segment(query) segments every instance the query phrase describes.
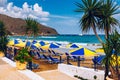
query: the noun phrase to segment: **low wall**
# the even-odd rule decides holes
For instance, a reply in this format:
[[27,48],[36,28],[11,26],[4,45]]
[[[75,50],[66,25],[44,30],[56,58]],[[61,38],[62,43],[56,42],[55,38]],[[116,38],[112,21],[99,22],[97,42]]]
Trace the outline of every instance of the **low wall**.
[[97,76],[97,80],[104,80],[104,71],[98,70],[99,71],[94,71],[94,69],[82,67],[79,67],[71,65],[64,64],[60,64],[59,63],[58,68],[59,71],[64,73],[72,77],[74,77],[74,75],[78,75],[79,76],[90,80],[94,80],[94,76],[96,75]]

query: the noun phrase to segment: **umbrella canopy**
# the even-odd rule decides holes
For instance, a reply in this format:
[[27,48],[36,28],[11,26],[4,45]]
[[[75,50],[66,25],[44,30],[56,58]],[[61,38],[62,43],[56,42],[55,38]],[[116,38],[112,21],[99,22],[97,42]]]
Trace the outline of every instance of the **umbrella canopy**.
[[17,44],[15,44],[15,46],[20,47],[25,47],[26,43],[22,41],[18,41],[20,42]]
[[40,47],[43,49],[55,48],[59,48],[60,46],[56,44],[53,43],[49,44],[48,44]]
[[33,44],[29,47],[32,49],[37,49],[37,47]]
[[34,44],[38,42],[35,40],[32,41],[33,45]]
[[63,44],[56,42],[56,44],[61,46]]
[[47,45],[45,44],[49,44],[43,41],[41,41],[38,43],[42,46]]
[[38,44],[40,43],[38,42],[32,45],[36,46],[38,48],[42,45]]
[[14,40],[10,40],[8,43],[8,46],[10,46],[14,45]]
[[19,43],[19,40],[15,39],[16,40],[11,40],[8,42],[8,46],[12,46]]
[[78,48],[76,49],[70,50],[70,54],[72,55],[83,56],[94,56],[98,55],[94,52],[86,48]]
[[98,48],[94,51],[97,53],[103,53],[104,54],[105,53],[103,49],[102,48]]
[[[104,49],[100,48],[99,48],[95,50],[96,53],[101,55],[105,55]],[[114,55],[115,50],[113,50],[112,52]]]
[[29,41],[28,42],[27,40],[26,45],[28,48],[31,44],[31,42]]
[[75,44],[69,44],[68,46],[67,44],[67,48],[79,48],[82,47]]

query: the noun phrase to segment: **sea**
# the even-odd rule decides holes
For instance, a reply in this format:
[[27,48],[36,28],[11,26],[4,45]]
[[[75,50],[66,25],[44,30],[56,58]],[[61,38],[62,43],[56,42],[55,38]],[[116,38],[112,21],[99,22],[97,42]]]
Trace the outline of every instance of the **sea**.
[[[28,39],[31,40],[40,40],[52,42],[56,42],[69,43],[75,43],[86,44],[90,43],[91,44],[98,43],[99,44],[100,43],[96,37],[95,35],[53,35],[49,36],[44,36],[30,37]],[[27,38],[27,36],[9,36],[9,39],[23,39],[23,40],[27,39]],[[105,41],[105,35],[99,35],[102,40]]]

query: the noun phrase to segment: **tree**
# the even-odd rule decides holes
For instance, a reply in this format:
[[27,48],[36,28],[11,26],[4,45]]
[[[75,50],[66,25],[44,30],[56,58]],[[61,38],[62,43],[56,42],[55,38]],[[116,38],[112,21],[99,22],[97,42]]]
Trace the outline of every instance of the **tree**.
[[[31,18],[27,18],[26,20],[25,18],[26,24],[25,28],[26,34],[26,35],[36,37],[37,36],[39,31],[38,22],[35,20]],[[28,39],[27,38],[27,40],[28,40]],[[31,48],[31,45],[30,46]],[[28,47],[28,49],[29,49],[29,48]]]
[[83,32],[87,32],[92,28],[96,36],[101,43],[103,43],[99,36],[98,35],[96,31],[98,25],[98,21],[97,21],[99,17],[96,16],[96,13],[98,13],[101,7],[102,2],[98,0],[82,0],[82,3],[80,3],[76,2],[76,6],[79,8],[74,11],[79,12],[84,12],[84,14],[80,20],[80,22],[79,20],[80,26]]
[[[100,30],[104,30],[105,31],[106,39],[106,43],[108,44],[104,44],[103,47],[106,48],[108,48],[108,50],[104,49],[106,56],[105,61],[106,59],[105,64],[105,79],[109,72],[109,66],[111,66],[109,63],[110,60],[112,55],[110,51],[112,51],[112,48],[116,48],[112,46],[114,44],[110,41],[109,37],[109,33],[111,30],[112,28],[114,33],[115,28],[114,30],[113,27],[114,29],[116,25],[120,25],[119,24],[118,20],[113,17],[113,15],[120,13],[116,11],[119,9],[117,8],[119,8],[117,4],[116,3],[115,5],[113,0],[104,0],[102,6],[101,6],[99,15],[96,16],[99,17],[98,23],[99,25],[98,26]],[[107,46],[105,47],[104,45],[105,45]],[[110,68],[111,70],[111,67]]]
[[[102,44],[106,55],[105,60],[105,78],[108,74],[109,70],[109,64],[110,66],[109,62],[111,58],[112,54],[111,56],[111,52],[113,48],[112,44],[109,40],[109,33],[111,30],[112,28],[114,33],[115,28],[114,30],[113,28],[114,26],[119,25],[119,24],[118,20],[113,17],[113,15],[120,13],[116,11],[119,9],[117,8],[119,8],[117,4],[116,3],[115,5],[113,0],[82,0],[82,3],[80,3],[76,2],[77,7],[78,5],[78,10],[77,8],[76,12],[84,12],[84,14],[80,20],[80,22],[79,20],[82,31],[86,32],[90,30],[92,28],[95,34],[98,39]],[[106,42],[105,45],[98,35],[96,31],[96,29],[100,30],[104,30],[106,37]]]
[[79,23],[80,21],[80,26],[82,30],[82,31],[87,32],[92,28],[96,36],[101,43],[103,43],[99,36],[98,35],[96,31],[96,29],[100,30],[104,30],[105,31],[106,39],[108,38],[109,33],[114,26],[115,29],[115,26],[119,25],[119,24],[118,20],[113,17],[115,14],[119,14],[120,12],[118,12],[119,7],[118,6],[116,3],[115,5],[113,0],[82,0],[82,3],[80,3],[76,2],[76,6],[78,6],[78,10],[77,8],[76,12],[84,12],[84,14],[80,20]]
[[31,18],[26,18],[28,19],[25,19],[26,24],[25,29],[26,34],[29,34],[31,36],[37,36],[38,34],[39,29],[38,24],[39,23],[35,20]]
[[115,14],[119,14],[120,12],[117,11],[119,8],[117,4],[115,4],[113,0],[104,0],[102,3],[99,13],[95,13],[100,15],[96,15],[98,18],[99,16],[98,25],[99,23],[98,27],[100,27],[97,29],[104,30],[105,31],[106,39],[108,38],[109,34],[109,32],[112,30],[110,29],[116,30],[112,28],[116,28],[114,27],[120,24],[119,23],[117,19],[113,17]]
[[105,78],[108,74],[110,69],[113,79],[118,80],[120,79],[120,75],[119,68],[120,67],[119,58],[118,58],[120,54],[120,38],[119,40],[120,36],[120,33],[119,35],[117,31],[116,31],[111,35],[109,36],[109,40],[108,38],[104,46],[103,47],[106,55],[103,61],[105,64],[106,69],[105,70]]
[[8,41],[6,32],[4,24],[1,20],[0,23],[0,51],[4,52],[4,54],[5,54],[7,47],[7,45]]
[[105,75],[104,80],[105,80],[108,75],[109,71],[110,62],[112,54],[113,48],[113,47],[110,41],[108,39],[105,44],[104,42],[103,48],[105,53],[105,57],[103,61],[105,66]]

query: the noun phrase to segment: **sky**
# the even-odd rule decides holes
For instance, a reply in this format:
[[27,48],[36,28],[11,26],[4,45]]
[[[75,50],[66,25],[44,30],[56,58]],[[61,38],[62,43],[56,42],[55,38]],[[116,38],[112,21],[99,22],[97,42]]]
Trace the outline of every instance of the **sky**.
[[[78,8],[77,7],[74,3],[76,2],[80,2],[82,0],[0,0],[0,14],[4,14],[15,18],[20,18],[24,19],[28,17],[34,18],[35,19],[40,23],[42,24],[53,28],[56,29],[59,34],[82,34],[82,31],[80,30],[79,21],[83,14],[84,13],[77,13],[74,11]],[[115,15],[115,17],[119,19],[120,17],[120,15]],[[93,34],[93,32],[91,29],[89,33],[88,31],[88,34]],[[119,0],[117,0],[116,4],[117,3],[119,3]],[[99,31],[100,35],[102,32],[103,31]]]

